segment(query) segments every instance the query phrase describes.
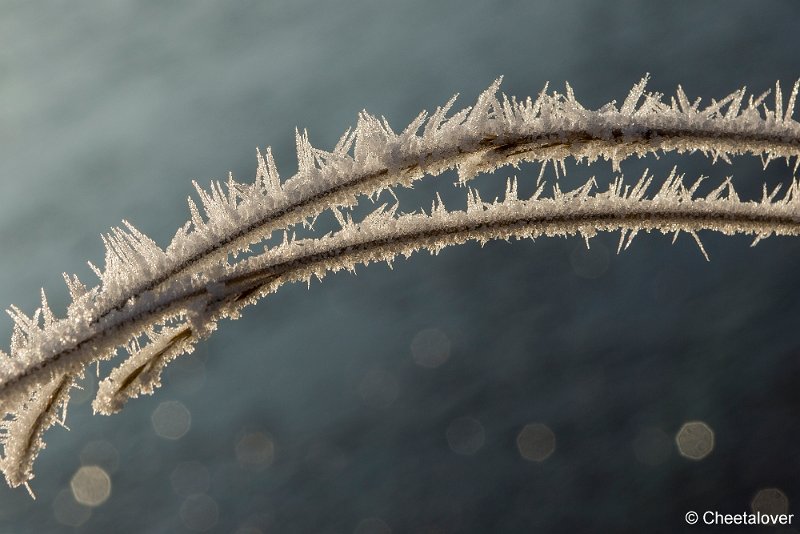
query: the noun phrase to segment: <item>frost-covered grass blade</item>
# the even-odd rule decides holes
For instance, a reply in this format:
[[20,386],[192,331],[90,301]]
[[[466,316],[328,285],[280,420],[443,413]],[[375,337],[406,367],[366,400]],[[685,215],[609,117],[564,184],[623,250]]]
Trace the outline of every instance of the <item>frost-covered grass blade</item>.
[[[702,107],[700,99],[692,101],[680,86],[672,99],[646,91],[647,76],[634,86],[618,108],[613,102],[593,111],[581,105],[568,84],[564,94],[544,90],[535,98],[518,99],[499,93],[499,79],[480,95],[474,105],[450,114],[455,97],[429,115],[423,112],[398,133],[384,119],[362,112],[354,129],[346,131],[331,152],[312,147],[307,132],[295,132],[299,172],[282,182],[270,148],[258,153],[255,182],[213,182],[207,190],[195,184],[197,201],[189,199],[189,218],[164,250],[126,221],[102,237],[106,250],[103,268],[91,265],[100,282],[89,288],[75,276],[64,275],[72,299],[64,318],[55,317],[42,294],[42,306],[30,317],[13,306],[8,310],[14,322],[10,354],[0,352],[0,405],[4,411],[2,469],[10,486],[25,484],[33,475],[32,467],[45,429],[60,419],[55,412],[67,406],[69,390],[88,365],[113,358],[121,346],[132,354],[104,380],[93,405],[99,413],[117,412],[128,399],[156,389],[163,366],[212,333],[222,317],[237,317],[243,308],[287,283],[365,264],[475,240],[581,235],[587,240],[600,231],[620,231],[620,251],[641,232],[686,233],[704,250],[697,233],[704,230],[754,235],[754,243],[771,235],[798,235],[798,184],[794,180],[779,201],[777,190],[765,193],[760,201],[740,201],[729,179],[709,195],[697,197],[697,183],[688,188],[676,172],[669,176],[657,192],[648,197],[652,180],[648,175],[629,187],[617,177],[606,190],[598,191],[593,181],[569,193],[555,186],[548,197],[540,174],[534,196],[518,199],[516,180],[508,183],[505,200],[488,203],[470,188],[465,211],[448,211],[438,199],[430,213],[401,214],[397,206],[380,208],[358,223],[339,211],[359,204],[360,200],[456,168],[464,185],[476,174],[523,162],[538,162],[564,173],[566,158],[589,163],[608,159],[616,171],[625,158],[665,152],[699,152],[728,164],[736,154],[754,154],[767,163],[783,157],[796,172],[800,163],[800,124],[793,117],[799,86],[795,83],[785,103],[780,85],[775,86],[773,104],[768,106],[768,93],[747,97],[744,88]],[[288,231],[332,209],[342,228],[334,234],[294,240]],[[284,243],[267,247],[263,253],[239,255],[281,230],[286,231]]]

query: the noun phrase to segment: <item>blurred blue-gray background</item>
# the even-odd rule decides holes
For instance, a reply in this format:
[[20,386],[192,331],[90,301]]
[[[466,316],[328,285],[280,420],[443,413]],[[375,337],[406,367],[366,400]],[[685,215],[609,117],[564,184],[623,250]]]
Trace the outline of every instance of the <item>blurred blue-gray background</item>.
[[[627,253],[615,255],[617,236],[602,235],[588,252],[580,239],[469,245],[394,263],[331,276],[322,283],[284,287],[169,368],[156,395],[135,400],[117,417],[91,416],[94,370],[70,406],[69,431],[53,427],[36,465],[35,502],[21,489],[0,488],[0,533],[50,532],[427,533],[474,532],[671,532],[683,530],[686,511],[748,512],[758,494],[762,508],[795,510],[800,498],[800,441],[799,241],[773,238],[749,249],[749,239],[704,235],[709,264],[688,237],[639,236]],[[719,98],[744,85],[758,94],[780,80],[786,88],[800,75],[797,32],[800,4],[791,1],[637,2],[318,1],[220,2],[3,2],[0,10],[0,303],[33,312],[42,286],[60,314],[68,301],[62,271],[93,281],[86,259],[102,265],[101,233],[125,218],[164,246],[186,218],[191,179],[253,178],[256,147],[272,146],[284,177],[295,173],[294,127],[308,128],[312,144],[330,149],[362,108],[386,116],[396,129],[459,92],[466,106],[500,74],[507,94],[535,95],[549,79],[558,90],[568,80],[587,108],[622,99],[641,75],[653,73],[649,89],[671,94],[680,83],[692,97]],[[714,183],[731,174],[743,197],[760,195],[761,184],[787,183],[792,173],[781,161],[762,171],[758,158],[736,158],[733,167],[695,155],[627,162],[622,169],[633,180],[647,167],[663,177],[675,163],[691,178],[708,174]],[[698,461],[681,456],[674,438],[688,421],[700,421],[714,432],[713,450]],[[407,210],[428,204],[436,187],[453,207],[464,203],[450,173],[399,195]],[[610,164],[569,165],[561,186],[569,189],[594,174],[604,184],[612,175]],[[517,173],[529,193],[539,167],[528,166],[477,179],[489,199],[506,176]],[[99,468],[110,480],[110,496],[96,483]],[[0,339],[9,339],[12,321],[0,319]]]

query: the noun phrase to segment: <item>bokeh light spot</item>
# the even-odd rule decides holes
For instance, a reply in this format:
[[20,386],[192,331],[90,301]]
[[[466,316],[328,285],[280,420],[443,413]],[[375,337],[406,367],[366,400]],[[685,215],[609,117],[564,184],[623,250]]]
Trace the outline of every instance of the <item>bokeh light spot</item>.
[[751,503],[751,508],[754,513],[760,512],[763,514],[775,515],[788,514],[789,510],[789,499],[782,491],[776,488],[766,488],[757,492]]
[[236,456],[239,463],[244,466],[250,466],[267,467],[273,463],[275,447],[274,441],[271,436],[263,432],[253,432],[246,434],[240,438],[235,447]]
[[712,430],[706,423],[699,421],[686,422],[681,428],[676,435],[676,444],[681,455],[692,460],[701,460],[711,453],[714,447],[714,434]]
[[184,436],[188,431],[191,425],[191,414],[183,403],[176,401],[166,401],[160,403],[158,407],[154,410],[151,418],[153,427],[156,434],[161,437],[166,439],[177,440]]
[[555,435],[550,428],[543,424],[539,423],[532,423],[524,426],[517,437],[517,446],[520,454],[525,460],[540,462],[545,460],[555,451],[556,443],[556,439]]
[[458,454],[465,455],[471,455],[476,453],[483,445],[485,441],[485,433],[482,424],[476,419],[472,417],[460,417],[451,422],[446,431],[446,438],[449,446],[452,451]]
[[72,491],[65,489],[58,493],[54,500],[52,505],[55,519],[58,523],[72,527],[78,527],[88,521],[91,516],[92,512],[91,508],[81,504],[75,500]]
[[451,346],[449,338],[439,329],[428,329],[422,330],[416,334],[411,343],[412,356],[415,362],[422,367],[431,368],[439,367],[449,359]]
[[111,491],[111,481],[107,472],[99,466],[93,465],[81,467],[72,478],[70,484],[73,496],[78,503],[92,507],[100,505],[109,498]]

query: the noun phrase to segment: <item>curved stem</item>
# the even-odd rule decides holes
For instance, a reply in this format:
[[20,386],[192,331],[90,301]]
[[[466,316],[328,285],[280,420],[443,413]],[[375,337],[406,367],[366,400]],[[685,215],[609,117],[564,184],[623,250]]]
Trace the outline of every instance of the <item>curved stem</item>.
[[672,197],[649,200],[620,196],[612,191],[596,196],[586,196],[587,187],[552,199],[508,200],[463,211],[447,212],[442,209],[429,216],[418,214],[395,217],[390,213],[376,213],[361,224],[350,224],[334,236],[290,242],[243,261],[219,276],[197,280],[183,288],[141,300],[123,313],[110,315],[89,335],[77,343],[19,371],[2,382],[0,389],[5,395],[27,390],[40,376],[75,370],[120,344],[119,339],[132,336],[169,318],[188,314],[188,309],[208,323],[237,312],[243,307],[288,282],[324,276],[328,271],[353,268],[357,264],[390,260],[400,254],[408,255],[420,249],[434,250],[468,241],[580,234],[590,237],[598,231],[635,232],[657,230],[663,233],[684,232],[694,235],[698,230],[712,230],[728,234],[740,233],[760,236],[777,235],[800,235],[800,217],[797,212],[796,186],[783,201],[743,202],[729,198],[686,200],[686,191],[673,185]]
[[[169,265],[147,279],[137,283],[97,311],[92,322],[96,323],[114,311],[121,310],[130,299],[188,273],[200,269],[234,251],[242,250],[266,238],[271,232],[298,224],[334,206],[350,206],[356,204],[358,196],[401,185],[407,186],[426,175],[434,176],[458,167],[464,180],[479,172],[489,172],[506,165],[516,165],[522,162],[545,162],[570,157],[593,160],[599,157],[612,160],[616,169],[620,161],[634,154],[654,153],[658,151],[705,151],[726,157],[732,154],[765,154],[769,158],[800,158],[800,130],[794,122],[741,121],[709,115],[702,124],[664,126],[663,122],[690,123],[692,114],[677,112],[632,118],[618,113],[582,110],[569,127],[553,127],[536,114],[534,119],[522,120],[522,107],[516,116],[512,113],[502,114],[499,104],[492,114],[497,115],[492,128],[475,134],[467,128],[448,138],[445,144],[429,138],[413,136],[402,140],[389,138],[378,154],[406,153],[383,166],[341,173],[335,164],[318,170],[321,188],[301,187],[288,191],[284,201],[272,209],[256,211],[255,215],[233,229],[215,237],[214,241],[171,260]],[[309,180],[301,173],[286,183],[306,185]],[[414,139],[419,146],[414,150],[408,151],[409,139]],[[541,104],[532,104],[529,109],[541,110]]]

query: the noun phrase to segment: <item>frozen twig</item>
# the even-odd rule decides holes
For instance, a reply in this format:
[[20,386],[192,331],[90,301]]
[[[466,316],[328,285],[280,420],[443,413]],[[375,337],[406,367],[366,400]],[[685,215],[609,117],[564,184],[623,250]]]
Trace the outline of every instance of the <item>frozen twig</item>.
[[[412,253],[421,249],[433,251],[465,241],[579,234],[588,239],[599,231],[621,231],[620,248],[641,231],[685,232],[697,240],[699,230],[751,234],[757,241],[770,235],[798,235],[798,185],[795,181],[778,201],[774,190],[757,202],[740,202],[729,180],[706,197],[696,197],[697,184],[687,188],[674,172],[656,194],[648,197],[649,176],[629,188],[618,178],[602,193],[591,182],[567,194],[555,186],[551,197],[543,196],[543,185],[530,200],[517,199],[516,181],[509,181],[505,200],[487,204],[471,189],[467,211],[447,211],[439,201],[429,214],[397,215],[397,207],[378,210],[357,225],[339,209],[356,205],[362,197],[456,168],[463,184],[476,174],[525,161],[552,163],[557,170],[568,156],[580,161],[610,160],[616,170],[628,156],[669,151],[703,153],[729,162],[732,155],[748,153],[761,156],[765,163],[783,157],[797,169],[800,158],[800,124],[791,117],[799,86],[795,83],[785,110],[777,87],[774,107],[765,105],[766,94],[743,103],[744,89],[702,108],[680,89],[670,101],[645,92],[646,78],[633,88],[619,109],[612,103],[592,112],[579,104],[568,84],[565,94],[541,92],[537,98],[521,101],[498,94],[499,80],[482,93],[474,106],[447,117],[454,99],[428,117],[424,112],[398,134],[384,120],[362,113],[354,131],[348,130],[331,153],[311,147],[306,133],[296,134],[299,173],[282,184],[270,150],[259,154],[255,184],[213,183],[208,192],[196,186],[204,213],[190,200],[190,218],[164,250],[128,223],[103,237],[106,247],[105,268],[95,268],[101,283],[90,290],[74,276],[65,276],[72,298],[65,318],[54,318],[43,295],[41,308],[31,318],[12,306],[10,312],[15,322],[10,354],[0,353],[0,405],[5,412],[2,467],[10,486],[24,484],[33,476],[32,463],[43,442],[40,435],[57,420],[55,410],[66,406],[70,387],[88,364],[112,358],[119,347],[126,347],[131,356],[102,383],[93,407],[100,413],[117,412],[128,398],[154,391],[164,365],[213,332],[220,317],[237,317],[242,308],[286,283]],[[343,228],[334,235],[291,240],[229,263],[229,257],[332,208]]]

